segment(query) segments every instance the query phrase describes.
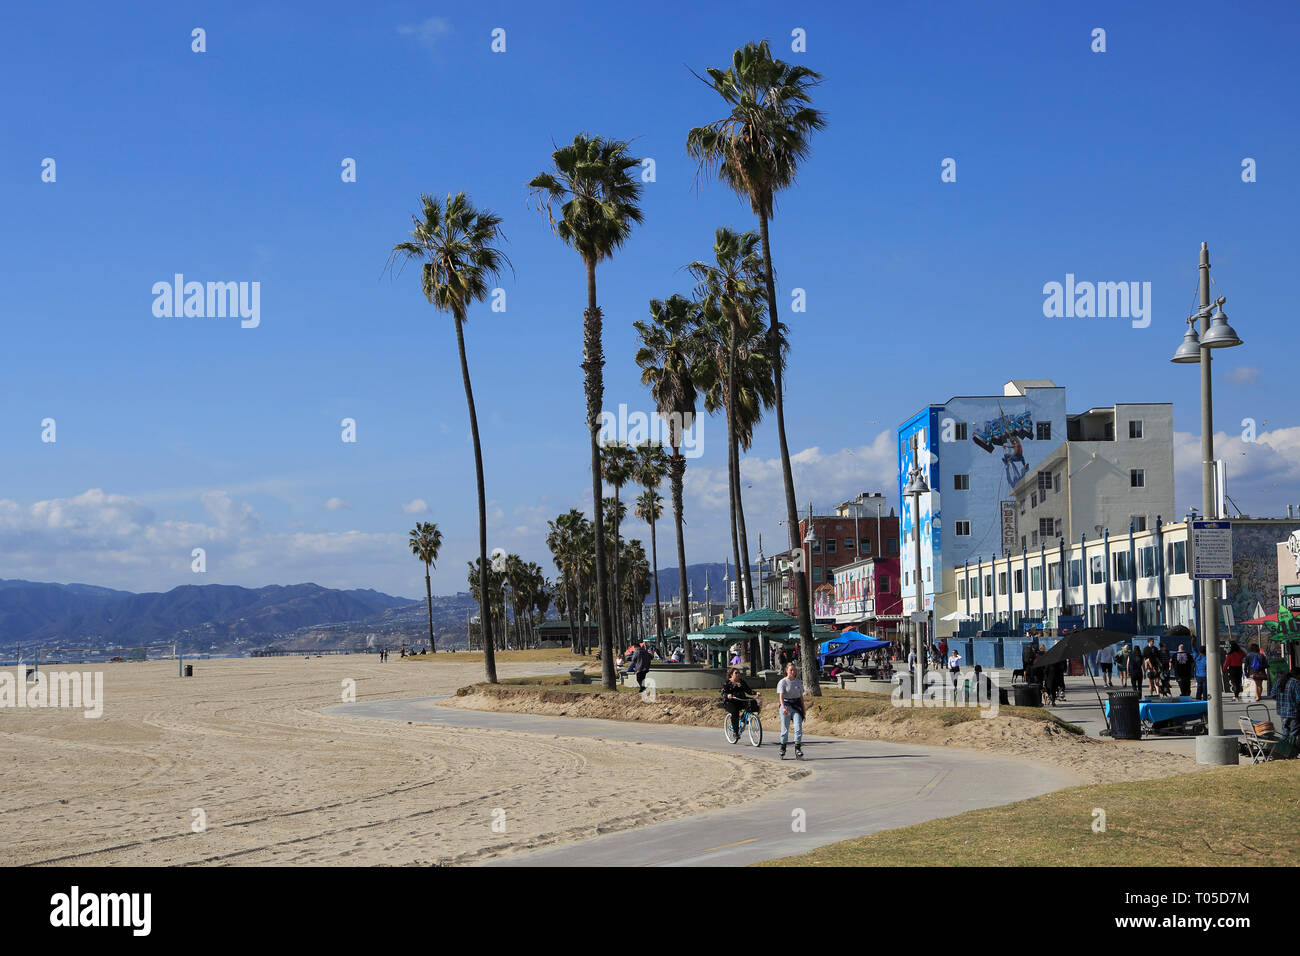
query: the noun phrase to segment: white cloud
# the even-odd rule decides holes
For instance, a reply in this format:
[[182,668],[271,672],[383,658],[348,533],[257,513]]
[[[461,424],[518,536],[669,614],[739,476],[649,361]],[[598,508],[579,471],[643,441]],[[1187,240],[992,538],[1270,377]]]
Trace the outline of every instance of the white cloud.
[[415,498],[402,506],[403,513],[410,515],[421,514],[428,512],[429,507],[426,501],[420,498]]
[[[160,518],[141,501],[93,488],[75,496],[26,504],[0,498],[0,576],[52,581],[80,581],[140,591],[167,589],[181,584],[219,583],[249,586],[307,581],[338,587],[374,586],[407,579],[407,550],[399,533],[266,531],[252,506],[223,491],[210,491],[197,496],[207,520]],[[207,574],[197,575],[190,570],[191,551],[198,546],[207,551]],[[367,567],[367,579],[357,581],[357,567]]]
[[397,29],[398,35],[413,36],[428,52],[437,54],[441,38],[452,34],[452,27],[449,21],[441,17],[430,17],[417,25],[400,25]]
[[1257,384],[1260,373],[1259,368],[1248,366],[1239,366],[1230,370],[1227,374],[1227,381],[1240,385],[1252,385]]
[[324,502],[324,508],[329,511],[335,511],[353,508],[350,502],[338,497],[331,497]]
[[[1258,432],[1254,441],[1245,441],[1246,434],[1217,432],[1215,436],[1215,456],[1226,461],[1228,494],[1244,512],[1256,516],[1284,516],[1286,504],[1300,503],[1300,426]],[[1201,450],[1199,434],[1174,432],[1176,519],[1183,517],[1191,506],[1201,510]]]

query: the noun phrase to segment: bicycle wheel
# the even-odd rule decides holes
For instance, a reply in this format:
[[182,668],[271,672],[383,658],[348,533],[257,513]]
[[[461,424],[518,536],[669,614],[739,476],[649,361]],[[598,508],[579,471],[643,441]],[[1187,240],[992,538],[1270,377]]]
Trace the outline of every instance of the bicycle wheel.
[[724,734],[728,742],[732,744],[738,743],[739,735],[733,729],[731,714],[724,715]]
[[756,713],[750,713],[748,723],[748,735],[752,746],[757,747],[761,745],[762,739],[762,729],[760,720]]

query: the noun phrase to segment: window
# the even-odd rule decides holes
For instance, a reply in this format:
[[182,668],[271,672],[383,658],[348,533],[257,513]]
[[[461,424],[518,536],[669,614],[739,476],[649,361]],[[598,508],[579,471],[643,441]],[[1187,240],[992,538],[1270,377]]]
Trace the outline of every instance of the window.
[[880,579],[880,592],[890,592],[890,577],[882,575]]
[[1051,441],[1051,422],[1038,422],[1036,426],[1036,440],[1043,441]]
[[1143,438],[1143,422],[1140,420],[1129,420],[1129,439],[1139,439]]
[[1018,594],[1023,592],[1024,588],[1023,574],[1022,570],[1017,569],[1014,573],[1014,593]]
[[1147,546],[1140,549],[1138,553],[1140,574],[1142,578],[1152,578],[1156,576],[1155,561],[1155,550],[1153,546]]
[[991,574],[986,574],[984,577],[984,592],[985,596],[992,596],[992,587]]
[[1070,560],[1069,565],[1069,586],[1072,588],[1077,588],[1082,586],[1082,559],[1075,558]]
[[853,538],[844,538],[843,541],[844,551],[850,551],[854,550],[854,545],[855,543]]
[[1181,574],[1186,573],[1186,541],[1173,542],[1169,547],[1169,553],[1167,557],[1167,563],[1172,573]]
[[954,474],[954,490],[969,490],[969,474]]
[[1060,493],[1061,489],[1061,472],[1056,472],[1053,477],[1053,487],[1054,493]]
[[1042,571],[1041,567],[1034,567],[1030,569],[1031,589],[1037,593],[1042,591]]
[[1114,555],[1115,580],[1129,580],[1131,570],[1128,553],[1124,552],[1119,552]]
[[898,543],[897,538],[893,537],[888,538],[888,551],[892,554],[898,554]]
[[1133,531],[1138,532],[1147,531],[1147,521],[1145,515],[1132,515],[1130,518],[1130,524]]
[[1000,572],[998,575],[998,595],[1007,595],[1007,576],[1006,572]]
[[968,437],[968,425],[964,422],[955,423],[954,430],[955,441],[966,441]]
[[958,581],[958,599],[963,601],[966,597],[966,580],[964,577]]
[[1052,490],[1052,475],[1047,472],[1040,472],[1037,476],[1037,488],[1040,494],[1045,495],[1047,492]]
[[1055,519],[1049,518],[1039,518],[1039,534],[1044,539],[1052,537],[1054,533]]
[[1055,528],[1054,532],[1057,537],[1061,537],[1062,531],[1062,519],[1058,517],[1055,521]]
[[954,522],[954,532],[956,536],[970,536],[971,532],[970,525],[970,521],[966,520],[958,520]]
[[1090,560],[1090,571],[1091,583],[1098,584],[1104,583],[1105,575],[1104,561],[1102,555],[1095,555]]
[[1054,562],[1048,566],[1048,585],[1051,590],[1059,589],[1060,585],[1060,562]]
[[860,542],[860,553],[864,554],[868,554],[872,553],[872,542],[870,537],[863,537]]
[[820,583],[822,579],[822,568],[819,566],[813,566],[813,572],[812,579],[814,583]]
[[924,570],[924,580],[928,583],[931,579],[931,568],[927,567]]
[[1140,488],[1145,487],[1145,476],[1144,469],[1131,469],[1130,474],[1130,483],[1131,487]]
[[827,539],[827,554],[833,554],[837,553],[837,541],[834,537]]
[[1038,495],[1036,491],[1031,494],[1031,509],[1037,507],[1038,503]]

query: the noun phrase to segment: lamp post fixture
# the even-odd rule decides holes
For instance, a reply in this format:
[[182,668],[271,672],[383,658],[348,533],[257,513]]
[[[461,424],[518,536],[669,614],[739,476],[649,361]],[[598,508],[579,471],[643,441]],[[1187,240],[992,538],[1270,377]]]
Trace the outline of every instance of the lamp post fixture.
[[809,502],[808,515],[808,530],[803,540],[808,546],[807,575],[808,581],[808,605],[811,617],[813,609],[813,598],[812,553],[812,548],[819,540],[814,527],[812,506]]
[[[920,522],[920,497],[931,492],[919,466],[918,438],[914,433],[911,441],[913,462],[908,476],[909,480],[903,491],[903,498],[912,498],[912,531],[916,546],[915,551],[914,580],[916,597],[915,615],[924,614],[924,595],[922,583],[922,564]],[[913,698],[922,697],[923,676],[925,667],[925,658],[922,652],[920,622],[919,618],[911,621],[913,636],[913,649],[916,659],[916,671],[914,677]]]
[[[1214,456],[1211,349],[1241,346],[1242,341],[1230,325],[1222,309],[1226,296],[1210,302],[1210,267],[1207,243],[1203,242],[1200,251],[1199,274],[1199,308],[1197,313],[1187,319],[1188,328],[1183,341],[1171,359],[1174,364],[1199,364],[1201,394],[1202,510],[1206,519],[1218,518]],[[1201,585],[1201,637],[1205,646],[1208,687],[1208,734],[1197,738],[1196,753],[1198,763],[1237,765],[1237,739],[1223,735],[1222,675],[1218,634],[1219,596],[1215,581],[1207,581]],[[1198,318],[1200,323],[1199,338],[1196,327]],[[1218,310],[1211,316],[1211,307]]]

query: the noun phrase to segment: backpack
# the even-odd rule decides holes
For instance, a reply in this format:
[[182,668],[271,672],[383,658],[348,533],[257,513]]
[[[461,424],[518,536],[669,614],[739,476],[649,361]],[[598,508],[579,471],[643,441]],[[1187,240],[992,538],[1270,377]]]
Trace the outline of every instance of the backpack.
[[1249,667],[1252,671],[1263,671],[1267,669],[1267,661],[1261,653],[1256,652],[1251,655],[1248,663]]

